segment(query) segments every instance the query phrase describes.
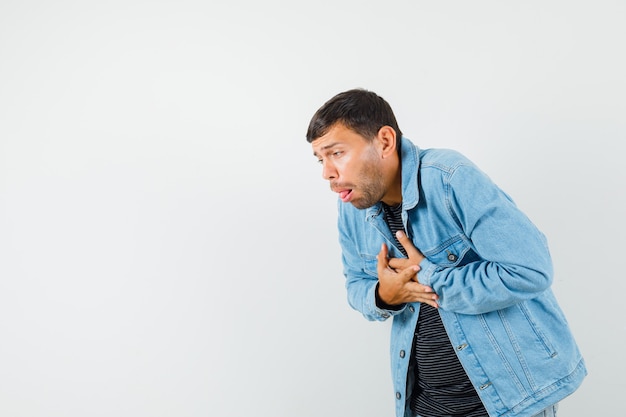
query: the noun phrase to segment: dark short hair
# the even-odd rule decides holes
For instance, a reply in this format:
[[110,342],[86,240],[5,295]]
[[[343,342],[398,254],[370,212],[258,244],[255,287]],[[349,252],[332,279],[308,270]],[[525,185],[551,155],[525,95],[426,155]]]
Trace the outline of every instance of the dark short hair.
[[338,94],[325,103],[313,116],[309,125],[306,136],[309,143],[326,134],[330,128],[336,124],[341,123],[367,139],[373,139],[383,126],[389,126],[394,129],[398,138],[402,135],[390,105],[381,97],[375,93],[364,89],[353,89]]

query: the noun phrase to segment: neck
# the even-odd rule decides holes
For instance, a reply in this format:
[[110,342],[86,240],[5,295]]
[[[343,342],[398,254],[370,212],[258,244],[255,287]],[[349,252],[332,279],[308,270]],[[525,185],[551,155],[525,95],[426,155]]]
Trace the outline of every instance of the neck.
[[402,201],[402,181],[400,165],[398,163],[398,168],[394,176],[393,175],[393,180],[387,192],[381,201],[386,204],[390,206],[394,206],[400,204]]

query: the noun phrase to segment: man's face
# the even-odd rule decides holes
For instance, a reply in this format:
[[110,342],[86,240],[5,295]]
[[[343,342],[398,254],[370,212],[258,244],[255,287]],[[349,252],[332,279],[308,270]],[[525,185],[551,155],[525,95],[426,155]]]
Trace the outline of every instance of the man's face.
[[324,179],[328,180],[332,191],[337,192],[344,203],[350,202],[357,208],[362,209],[371,207],[382,199],[386,190],[380,155],[377,146],[377,140],[368,140],[338,122],[326,134],[313,141],[312,146],[314,153],[323,168],[322,175]]

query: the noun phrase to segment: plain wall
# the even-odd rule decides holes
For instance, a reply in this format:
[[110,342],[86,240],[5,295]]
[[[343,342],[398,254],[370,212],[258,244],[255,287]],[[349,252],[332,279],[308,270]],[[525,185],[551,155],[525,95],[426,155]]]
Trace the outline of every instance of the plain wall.
[[318,1],[305,3],[284,1],[3,1],[0,5],[0,417],[151,416],[300,416],[392,416],[394,405],[388,354],[389,323],[369,323],[347,305],[336,230],[336,195],[330,193],[304,134],[313,112],[335,93],[359,86],[375,91],[391,102],[404,134],[422,147],[451,147],[465,153],[506,190],[548,237],[556,269],[554,288],[587,360],[590,373],[582,388],[560,405],[562,416],[617,415],[623,408],[626,336],[623,268],[626,202],[623,164],[626,136],[626,4],[622,1]]

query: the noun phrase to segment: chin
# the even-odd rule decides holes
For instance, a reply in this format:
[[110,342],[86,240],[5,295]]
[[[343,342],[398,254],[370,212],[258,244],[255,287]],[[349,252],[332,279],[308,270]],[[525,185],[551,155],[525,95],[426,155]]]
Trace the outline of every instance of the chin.
[[374,206],[377,202],[374,203],[361,201],[352,201],[351,204],[356,208],[361,210],[370,208]]

